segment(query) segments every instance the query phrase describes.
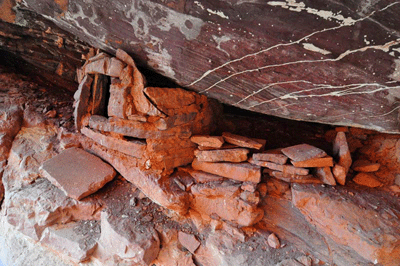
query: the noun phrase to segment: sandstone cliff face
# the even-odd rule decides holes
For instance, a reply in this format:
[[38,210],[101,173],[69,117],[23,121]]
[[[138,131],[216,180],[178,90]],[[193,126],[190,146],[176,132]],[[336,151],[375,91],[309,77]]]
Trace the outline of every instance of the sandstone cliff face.
[[[8,73],[2,67],[0,72],[2,110],[1,121],[2,177],[5,193],[1,207],[0,228],[1,258],[8,265],[27,265],[33,261],[38,265],[171,265],[399,265],[400,225],[398,150],[399,136],[351,128],[340,128],[282,120],[268,117],[245,117],[221,113],[216,106],[208,110],[206,98],[181,89],[148,87],[135,71],[122,72],[124,67],[134,66],[127,56],[118,73],[103,65],[114,58],[104,54],[99,68],[89,67],[74,100],[70,92],[51,90],[28,81],[25,77]],[[95,75],[116,76],[102,88],[116,91],[107,95],[106,103],[99,110],[98,85]],[[137,98],[137,80],[142,83],[141,90],[152,97]],[[84,149],[102,158],[105,162],[86,157]],[[75,166],[77,171],[69,177],[67,169]],[[135,78],[126,82],[128,76],[119,76],[123,72]],[[91,84],[86,83],[88,75],[93,75]],[[216,127],[211,126],[216,116],[218,122]],[[170,99],[174,104],[169,106],[165,99]],[[134,99],[141,99],[146,108]],[[118,175],[110,181],[114,173],[113,167]],[[59,166],[57,158],[65,163]],[[85,179],[79,186],[79,178]],[[334,171],[339,167],[343,172]]]

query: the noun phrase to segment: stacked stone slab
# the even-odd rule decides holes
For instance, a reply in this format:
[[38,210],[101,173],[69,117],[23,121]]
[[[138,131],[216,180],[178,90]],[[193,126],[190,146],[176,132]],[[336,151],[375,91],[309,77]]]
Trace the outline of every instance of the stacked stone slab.
[[248,155],[252,149],[261,149],[263,144],[252,139],[224,132],[222,136],[215,136],[197,135],[190,138],[193,142],[199,145],[195,153],[196,158],[192,161],[192,169],[185,169],[195,180],[195,184],[191,186],[191,192],[193,196],[191,207],[199,212],[231,222],[241,226],[249,226],[254,224],[261,220],[264,214],[262,210],[257,207],[260,200],[259,192],[255,189],[261,178],[261,167],[247,163]]
[[186,213],[188,206],[182,200],[187,201],[187,193],[175,189],[176,185],[167,178],[175,168],[189,164],[193,161],[195,146],[189,139],[192,134],[206,134],[211,131],[213,124],[213,104],[205,96],[178,88],[168,88],[146,87],[146,80],[136,66],[132,58],[122,50],[118,50],[115,57],[102,53],[88,59],[82,68],[78,70],[79,87],[75,95],[75,123],[77,130],[87,137],[83,144],[84,148],[97,155],[112,165],[121,175],[141,189],[149,198],[163,206],[174,210],[180,213]]
[[344,186],[347,175],[352,162],[351,156],[344,132],[338,132],[333,145],[333,154],[336,160],[330,156],[323,150],[308,144],[303,144],[272,150],[268,150],[262,153],[254,153],[248,162],[266,168],[262,171],[268,175],[287,182],[294,183],[322,183],[330,185],[335,185],[338,183]]

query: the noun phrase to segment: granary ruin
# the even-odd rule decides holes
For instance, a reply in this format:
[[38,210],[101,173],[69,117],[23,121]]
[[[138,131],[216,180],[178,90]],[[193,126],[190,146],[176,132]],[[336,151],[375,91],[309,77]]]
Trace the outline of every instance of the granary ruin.
[[0,202],[0,262],[6,265],[98,266],[105,265],[199,266],[240,265],[316,266],[321,265],[400,265],[400,217],[399,36],[397,15],[400,3],[379,1],[373,3],[297,1],[115,1],[5,1],[0,3]]

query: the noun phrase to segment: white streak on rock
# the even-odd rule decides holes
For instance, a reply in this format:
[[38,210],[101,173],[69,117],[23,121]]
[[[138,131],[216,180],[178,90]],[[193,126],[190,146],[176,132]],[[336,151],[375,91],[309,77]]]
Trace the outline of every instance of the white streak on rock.
[[311,43],[304,43],[302,44],[304,49],[311,51],[320,53],[324,55],[332,54],[331,53],[331,52],[327,50],[320,48]]
[[216,82],[199,93],[203,93],[211,89],[219,84],[236,76],[266,69],[279,67],[284,66],[302,64],[312,63],[331,62],[335,62],[339,61],[348,56],[352,54],[360,52],[364,52],[371,49],[374,50],[380,50],[386,52],[388,52],[391,46],[400,44],[400,39],[388,42],[382,45],[365,46],[354,50],[348,50],[344,52],[337,57],[332,59],[308,60],[291,61],[289,62],[279,64],[267,65],[258,68],[248,69],[234,73]]
[[211,14],[216,15],[220,17],[225,19],[229,19],[230,18],[221,11],[215,10],[214,10],[207,8],[207,11]]
[[318,10],[313,8],[307,7],[306,6],[303,2],[297,2],[294,0],[286,0],[286,2],[280,1],[272,1],[268,2],[269,5],[274,6],[279,6],[283,8],[287,9],[291,11],[298,12],[305,11],[310,14],[313,14],[326,20],[331,21],[333,20],[340,24],[344,26],[354,25],[357,21],[350,17],[345,17],[339,13],[335,13],[331,11],[323,10]]
[[[212,73],[213,73],[222,68],[228,65],[239,62],[247,58],[259,55],[260,54],[265,53],[271,50],[276,48],[289,46],[301,43],[301,42],[321,33],[327,32],[334,31],[347,26],[353,26],[351,25],[341,25],[313,32],[295,41],[287,43],[282,43],[274,45],[253,53],[248,54],[236,59],[228,61],[217,67],[213,69],[208,70],[202,74],[199,78],[188,84],[185,86],[192,86],[196,84]],[[354,24],[361,21],[368,19],[373,15],[378,12],[384,11],[392,6],[400,3],[399,1],[397,1],[388,5],[380,10],[372,12],[369,15],[356,20]]]

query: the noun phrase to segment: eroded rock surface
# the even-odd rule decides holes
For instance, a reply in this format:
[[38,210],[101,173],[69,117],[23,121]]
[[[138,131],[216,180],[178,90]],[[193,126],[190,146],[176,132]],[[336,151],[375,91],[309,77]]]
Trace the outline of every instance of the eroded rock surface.
[[[355,252],[364,259],[370,263],[386,265],[397,265],[400,261],[400,254],[398,242],[400,236],[399,225],[399,203],[398,198],[380,194],[379,192],[373,192],[366,190],[356,191],[339,188],[335,190],[319,186],[305,185],[296,185],[292,187],[293,204],[302,212],[307,220],[314,225],[321,234],[349,250]],[[351,192],[352,196],[347,197]]]

